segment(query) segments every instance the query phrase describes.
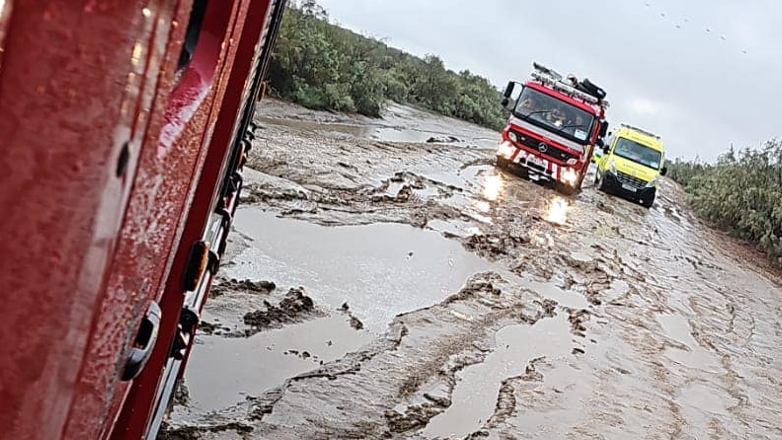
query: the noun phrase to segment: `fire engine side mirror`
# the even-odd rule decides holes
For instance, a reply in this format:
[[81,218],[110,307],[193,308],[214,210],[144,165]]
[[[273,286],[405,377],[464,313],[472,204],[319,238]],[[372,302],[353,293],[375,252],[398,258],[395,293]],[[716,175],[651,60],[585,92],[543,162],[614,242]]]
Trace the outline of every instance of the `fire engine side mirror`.
[[596,144],[599,148],[603,149],[605,145],[603,140],[602,138],[598,138],[596,142]]
[[[501,102],[502,106],[507,110],[512,112],[520,95],[523,88],[520,84],[510,80],[503,93],[503,98]],[[516,88],[517,85],[521,87]]]
[[660,175],[663,176],[665,176],[667,173],[667,167],[665,166],[663,166],[660,171]]
[[600,136],[602,138],[606,136],[609,126],[609,122],[607,121],[605,121],[601,126],[599,134],[599,138]]

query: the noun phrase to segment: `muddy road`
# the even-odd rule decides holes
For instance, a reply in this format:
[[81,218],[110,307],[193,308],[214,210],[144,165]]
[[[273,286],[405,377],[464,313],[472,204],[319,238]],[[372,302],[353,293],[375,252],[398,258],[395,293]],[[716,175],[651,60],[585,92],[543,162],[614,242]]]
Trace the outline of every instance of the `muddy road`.
[[492,163],[497,134],[460,122],[393,105],[382,120],[313,112],[273,101],[259,109],[257,137],[246,174],[247,184],[224,266],[203,316],[204,322],[179,397],[160,438],[167,439],[528,439],[782,439],[782,293],[777,275],[758,264],[752,251],[703,227],[689,212],[681,189],[666,180],[652,210],[599,193],[587,178],[583,192],[568,199],[545,187],[495,170]]

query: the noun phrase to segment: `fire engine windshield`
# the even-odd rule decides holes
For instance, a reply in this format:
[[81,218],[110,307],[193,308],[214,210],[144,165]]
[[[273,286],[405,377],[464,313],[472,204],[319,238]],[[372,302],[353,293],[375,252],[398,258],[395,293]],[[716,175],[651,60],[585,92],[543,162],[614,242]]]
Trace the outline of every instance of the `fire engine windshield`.
[[594,119],[593,115],[584,110],[531,88],[525,87],[518,99],[514,115],[554,133],[583,144],[587,143]]

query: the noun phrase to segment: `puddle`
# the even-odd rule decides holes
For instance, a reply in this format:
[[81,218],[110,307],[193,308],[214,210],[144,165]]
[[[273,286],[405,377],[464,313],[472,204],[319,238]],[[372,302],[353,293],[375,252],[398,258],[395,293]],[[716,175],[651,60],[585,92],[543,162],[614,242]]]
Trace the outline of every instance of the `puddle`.
[[736,404],[736,401],[723,391],[712,388],[705,383],[693,382],[683,389],[682,394],[675,399],[676,403],[682,406],[682,414],[688,422],[685,431],[697,439],[713,438],[708,427],[712,418],[729,418],[731,415],[727,408]]
[[679,315],[663,314],[657,316],[657,320],[661,325],[666,336],[679,342],[687,346],[691,350],[688,351],[670,347],[665,349],[665,356],[677,363],[689,368],[698,369],[713,373],[720,373],[723,369],[712,353],[704,348],[695,340],[691,334],[691,329],[686,319]]
[[237,213],[235,228],[252,239],[248,248],[238,255],[233,266],[224,268],[227,278],[273,280],[279,287],[304,286],[318,305],[335,308],[347,301],[353,312],[371,330],[378,333],[385,331],[387,325],[397,314],[436,304],[460,289],[468,277],[477,272],[497,269],[494,265],[466,251],[458,242],[444,238],[439,232],[419,229],[403,224],[377,224],[357,226],[324,227],[302,221],[278,218],[257,208],[243,208]]
[[570,207],[568,201],[564,198],[560,196],[555,196],[551,201],[543,218],[550,223],[561,226],[566,224],[568,213]]
[[630,286],[626,281],[622,280],[614,280],[611,284],[610,289],[604,292],[605,302],[610,302],[619,298],[625,295],[628,291]]
[[570,257],[574,260],[580,262],[586,263],[590,262],[594,260],[594,257],[591,255],[581,251],[574,251],[570,253]]
[[425,170],[421,173],[428,179],[463,189],[470,187],[480,188],[484,195],[489,194],[492,198],[486,197],[492,200],[496,200],[501,194],[505,186],[507,181],[505,176],[496,172],[492,166],[480,165],[475,165],[466,168],[457,172],[450,172],[446,171],[438,172],[433,172],[430,170]]
[[458,188],[465,189],[465,180],[460,173],[448,172],[432,172],[429,170],[422,174],[428,179]]
[[462,237],[467,237],[480,233],[480,229],[470,222],[459,220],[448,220],[450,221],[436,219],[434,220],[430,220],[427,224],[427,228],[443,233],[447,233]]
[[564,290],[550,283],[538,282],[528,278],[523,281],[524,285],[545,298],[549,298],[555,300],[560,306],[579,310],[588,308],[589,304],[585,297],[581,294],[577,292],[569,290]]
[[[199,335],[187,367],[185,382],[189,390],[192,406],[206,412],[228,407],[244,400],[247,395],[257,396],[270,389],[281,385],[288,378],[320,367],[320,361],[329,362],[338,359],[370,342],[372,335],[367,332],[358,332],[349,325],[348,318],[336,313],[330,317],[287,326],[283,328],[259,333],[249,338],[226,338],[218,336]],[[299,355],[290,352],[295,349]]]
[[703,383],[694,382],[689,385],[683,390],[681,395],[675,401],[680,405],[708,413],[720,415],[729,416],[730,414],[727,408],[734,405],[736,403],[730,396],[723,392],[714,389]]
[[457,383],[452,396],[452,405],[443,413],[433,418],[422,433],[429,438],[456,436],[460,437],[476,431],[490,418],[494,411],[502,381],[507,378],[524,374],[529,361],[538,357],[545,356],[550,359],[568,355],[572,348],[568,322],[564,314],[559,316],[539,321],[534,325],[520,324],[506,327],[497,332],[496,337],[497,348],[481,363],[468,367],[457,375]]
[[396,197],[406,184],[406,182],[395,182],[393,181],[388,183],[385,193],[386,194],[392,197]]
[[[345,134],[360,138],[374,140],[380,140],[388,142],[400,142],[423,143],[433,137],[439,138],[448,135],[444,133],[425,129],[413,129],[394,126],[338,123],[314,122],[295,119],[281,119],[269,117],[257,116],[256,120],[261,123],[270,124],[303,130],[316,131],[329,133]],[[483,140],[480,144],[486,144]]]

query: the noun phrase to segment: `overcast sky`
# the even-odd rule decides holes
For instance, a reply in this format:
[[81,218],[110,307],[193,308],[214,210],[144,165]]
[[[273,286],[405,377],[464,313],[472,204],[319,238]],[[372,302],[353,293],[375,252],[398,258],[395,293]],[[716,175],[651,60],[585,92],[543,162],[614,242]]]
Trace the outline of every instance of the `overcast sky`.
[[588,78],[605,89],[612,106],[608,114],[611,123],[626,122],[646,128],[663,136],[670,157],[680,157],[713,159],[733,143],[736,147],[757,146],[768,139],[782,135],[782,0],[596,0],[592,1],[562,0],[529,1],[513,0],[319,0],[334,22],[369,36],[386,39],[389,44],[417,55],[438,54],[453,71],[466,69],[487,77],[500,88],[511,79],[527,79],[533,60],[549,65],[564,74],[571,73]]

